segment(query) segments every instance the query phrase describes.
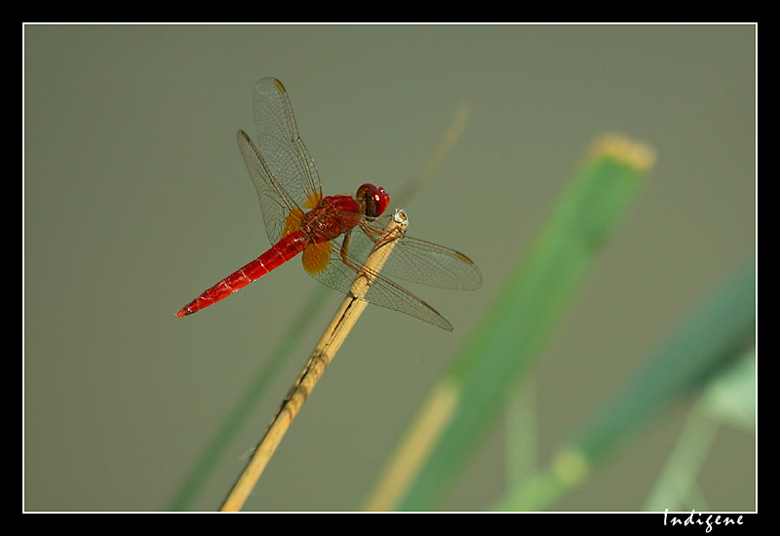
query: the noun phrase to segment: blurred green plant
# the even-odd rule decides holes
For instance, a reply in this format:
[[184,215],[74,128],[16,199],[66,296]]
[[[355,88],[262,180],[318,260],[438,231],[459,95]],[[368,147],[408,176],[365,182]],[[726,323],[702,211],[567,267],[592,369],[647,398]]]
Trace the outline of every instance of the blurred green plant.
[[690,511],[694,509],[700,511],[711,510],[706,501],[706,495],[697,487],[696,478],[718,428],[723,424],[734,425],[755,433],[756,369],[755,349],[751,349],[709,382],[694,404],[684,428],[667,462],[645,507],[646,511]]
[[755,264],[748,261],[724,284],[713,292],[670,336],[648,355],[643,364],[570,436],[548,467],[514,489],[496,508],[502,510],[536,510],[548,507],[570,490],[584,483],[590,473],[640,429],[667,408],[684,397],[704,394],[695,406],[688,424],[646,508],[653,510],[673,509],[692,497],[694,477],[714,431],[713,415],[752,424],[754,417],[754,361],[740,362],[733,368],[723,368],[736,361],[753,342],[755,323]]
[[[753,343],[755,326],[755,263],[747,262],[722,287],[714,290],[700,307],[648,356],[622,386],[569,437],[547,468],[535,469],[535,422],[527,400],[514,405],[512,396],[526,383],[545,343],[549,340],[593,260],[633,198],[639,182],[652,162],[652,154],[644,147],[622,139],[610,137],[599,141],[557,206],[534,246],[513,272],[493,307],[459,354],[448,372],[435,386],[364,506],[370,510],[433,510],[442,505],[448,493],[502,413],[509,408],[518,421],[510,424],[507,436],[524,439],[509,443],[524,451],[507,453],[510,463],[510,491],[494,509],[527,511],[546,509],[585,481],[591,473],[643,426],[682,397],[705,393],[646,508],[651,509],[673,508],[702,498],[693,485],[703,449],[711,439],[715,424],[712,414],[753,424],[755,410],[753,365],[750,361],[724,373],[724,366],[733,361]],[[519,423],[526,428],[513,435],[511,425]]]
[[597,140],[586,160],[563,195],[532,248],[510,274],[508,281],[474,333],[466,342],[450,368],[434,388],[364,506],[367,510],[431,510],[442,504],[448,491],[505,407],[508,396],[518,384],[526,380],[544,345],[550,338],[592,263],[634,197],[643,176],[655,159],[650,148],[611,134]]

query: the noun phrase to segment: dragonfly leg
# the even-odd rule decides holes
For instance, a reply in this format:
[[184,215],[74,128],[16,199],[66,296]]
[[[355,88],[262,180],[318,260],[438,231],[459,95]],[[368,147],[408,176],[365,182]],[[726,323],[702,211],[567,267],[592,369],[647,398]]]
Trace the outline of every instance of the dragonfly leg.
[[[385,230],[376,228],[363,221],[359,225],[368,238],[375,244],[375,249],[387,243],[391,242],[397,238],[397,232],[393,232],[383,236]],[[358,273],[365,273],[361,267],[357,266],[351,262],[348,257],[348,253],[352,230],[344,234],[340,250],[340,256],[343,263],[354,270]],[[402,232],[399,227],[395,231]]]
[[[358,273],[362,273],[361,269],[350,262],[348,258],[348,254],[349,244],[351,237],[351,230],[345,233],[342,242],[340,250],[340,256],[343,263],[354,270]],[[372,236],[368,233],[367,233],[370,238]],[[372,237],[371,240],[375,241]],[[363,224],[361,221],[361,227]]]
[[[396,238],[396,233],[391,233],[386,236],[382,237],[384,233],[384,229],[380,229],[373,226],[369,224],[365,221],[361,221],[359,225],[365,233],[370,240],[377,244],[389,242]],[[399,227],[399,232],[403,232]]]

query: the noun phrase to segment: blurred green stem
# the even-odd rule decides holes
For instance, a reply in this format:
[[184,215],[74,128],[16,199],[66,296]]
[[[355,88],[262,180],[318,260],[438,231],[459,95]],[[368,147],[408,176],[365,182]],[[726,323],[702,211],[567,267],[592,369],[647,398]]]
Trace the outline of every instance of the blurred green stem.
[[[702,386],[721,371],[724,363],[737,357],[753,342],[755,326],[755,264],[753,260],[742,265],[726,283],[712,293],[667,340],[657,347],[613,396],[604,403],[569,439],[546,471],[540,476],[516,490],[497,507],[501,510],[534,510],[547,508],[572,488],[583,483],[592,470],[639,428],[686,395],[697,395]],[[692,441],[704,439],[710,431],[703,429],[692,432]]]
[[[695,482],[696,477],[710,447],[713,438],[718,427],[718,422],[710,416],[706,414],[701,401],[697,401],[692,408],[686,424],[666,465],[651,497],[646,505],[646,511],[663,511],[667,508],[671,511],[680,510],[688,507],[683,503],[690,498]],[[701,511],[702,505],[696,504],[696,508]]]
[[724,424],[735,424],[751,432],[755,431],[755,351],[751,352],[708,383],[705,391],[696,401],[691,411],[687,422],[646,506],[647,511],[682,510],[694,509],[704,512],[708,507],[696,484],[696,478],[718,428]]

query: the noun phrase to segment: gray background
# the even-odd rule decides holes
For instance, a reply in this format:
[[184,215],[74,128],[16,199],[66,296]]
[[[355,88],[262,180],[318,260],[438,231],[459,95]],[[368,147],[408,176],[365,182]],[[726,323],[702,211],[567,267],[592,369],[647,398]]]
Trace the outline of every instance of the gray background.
[[[473,111],[459,143],[428,186],[404,207],[411,218],[410,234],[455,247],[476,259],[485,279],[481,291],[468,293],[411,287],[456,325],[453,334],[379,307],[370,306],[290,430],[247,505],[248,510],[349,510],[356,506],[434,379],[447,365],[549,213],[594,136],[615,131],[652,145],[659,158],[623,225],[606,248],[538,368],[535,382],[542,462],[566,434],[631,371],[647,351],[755,248],[755,26],[427,26],[214,26],[30,25],[24,27],[24,316],[24,507],[29,510],[156,510],[164,508],[207,442],[318,285],[295,261],[211,309],[180,321],[173,314],[193,296],[268,248],[258,204],[234,137],[239,127],[253,135],[251,92],[256,79],[273,75],[286,83],[304,140],[318,166],[326,193],[351,193],[368,180],[393,191],[420,170],[446,130],[459,103],[469,102]],[[686,418],[687,404],[673,409],[580,490],[555,507],[579,510],[640,510]],[[218,507],[341,298],[334,291],[313,329],[303,334],[297,350],[195,506],[208,511]],[[754,441],[750,432],[723,427],[704,464],[701,485],[713,509],[754,509]],[[503,495],[503,433],[498,430],[450,497],[447,509],[484,509]]]

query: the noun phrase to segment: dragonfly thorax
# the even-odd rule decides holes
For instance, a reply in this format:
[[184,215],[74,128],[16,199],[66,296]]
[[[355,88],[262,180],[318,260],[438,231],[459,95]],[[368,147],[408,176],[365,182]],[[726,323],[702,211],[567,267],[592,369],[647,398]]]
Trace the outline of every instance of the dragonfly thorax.
[[301,229],[308,235],[318,242],[336,239],[342,234],[356,227],[364,217],[360,204],[350,196],[327,196],[320,200],[315,207],[303,215],[301,222]]

